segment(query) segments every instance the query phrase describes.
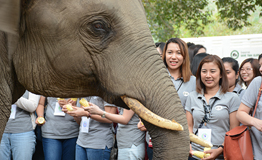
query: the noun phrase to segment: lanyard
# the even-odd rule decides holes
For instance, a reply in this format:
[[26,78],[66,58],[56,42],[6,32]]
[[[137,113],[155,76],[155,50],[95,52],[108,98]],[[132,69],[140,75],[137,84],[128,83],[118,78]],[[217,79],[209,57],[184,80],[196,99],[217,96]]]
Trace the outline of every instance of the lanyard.
[[[200,128],[202,127],[204,123],[207,123],[207,118],[210,118],[211,114],[211,113],[213,106],[218,98],[215,98],[214,103],[213,101],[212,105],[208,105],[204,106],[205,105],[203,100],[203,106],[205,113],[205,114],[202,121],[201,122],[198,128]],[[204,108],[209,106],[210,110],[209,108],[209,112],[206,111],[208,110]],[[198,129],[197,129],[195,133],[195,136],[198,132]],[[209,117],[207,117],[207,114],[209,114]],[[209,122],[209,119],[208,120]]]
[[183,80],[182,78],[181,81],[181,82],[177,90],[177,92],[178,92],[184,81]]

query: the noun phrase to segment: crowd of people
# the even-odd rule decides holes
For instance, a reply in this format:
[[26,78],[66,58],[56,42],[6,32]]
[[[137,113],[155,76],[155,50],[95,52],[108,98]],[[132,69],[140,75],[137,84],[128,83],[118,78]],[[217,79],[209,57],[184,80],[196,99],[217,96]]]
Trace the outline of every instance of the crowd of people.
[[[101,159],[106,160],[114,159],[123,160],[151,160],[153,157],[153,146],[149,133],[137,115],[131,110],[124,109],[108,103],[100,97],[94,96],[84,97],[89,103],[90,107],[82,107],[78,99],[71,98],[67,99],[58,99],[54,97],[45,97],[31,93],[26,91],[22,97],[13,105],[10,117],[5,129],[1,142],[0,151],[0,160],[26,160],[35,159],[39,160],[43,159],[52,160],[97,160]],[[246,125],[251,126],[251,135],[255,160],[259,160],[262,155],[262,98],[259,102],[255,117],[250,116],[252,109],[255,105],[257,96],[262,79],[262,53],[257,59],[251,58],[245,59],[239,67],[238,61],[230,57],[220,57],[206,53],[207,49],[202,45],[196,45],[192,43],[187,43],[179,38],[172,38],[165,42],[156,43],[156,47],[161,57],[181,101],[187,119],[189,132],[193,133],[199,136],[203,134],[207,135],[207,140],[211,142],[213,146],[211,150],[205,151],[211,155],[203,160],[223,160],[223,148],[225,133],[237,126],[242,125]],[[192,154],[192,151],[203,151],[203,147],[191,142],[188,160],[195,160],[200,159]],[[72,110],[68,110],[67,104],[72,105]],[[40,121],[43,117],[46,121]]]

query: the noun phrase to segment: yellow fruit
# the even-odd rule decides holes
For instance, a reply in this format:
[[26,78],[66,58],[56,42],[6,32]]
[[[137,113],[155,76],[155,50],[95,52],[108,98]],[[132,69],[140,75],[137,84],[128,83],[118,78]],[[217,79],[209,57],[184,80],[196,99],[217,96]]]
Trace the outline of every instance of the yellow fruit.
[[77,101],[78,98],[71,98],[71,100],[76,101]]
[[87,107],[89,107],[89,105],[88,101],[84,98],[82,98],[79,102],[82,106]]
[[38,120],[37,120],[39,124],[43,124],[45,122],[45,118],[43,117],[38,117]]
[[192,151],[192,154],[197,157],[200,158],[204,158],[205,154],[204,152],[198,151]]
[[207,147],[205,147],[204,150],[205,151],[211,150],[211,148]]
[[57,98],[57,100],[66,100],[63,98]]
[[72,105],[68,104],[67,103],[66,107],[68,111],[73,111],[74,109],[73,110]]
[[[204,151],[211,150],[211,148],[207,147],[206,148],[205,146]],[[210,156],[209,152],[208,154],[205,154],[204,157],[206,158]]]

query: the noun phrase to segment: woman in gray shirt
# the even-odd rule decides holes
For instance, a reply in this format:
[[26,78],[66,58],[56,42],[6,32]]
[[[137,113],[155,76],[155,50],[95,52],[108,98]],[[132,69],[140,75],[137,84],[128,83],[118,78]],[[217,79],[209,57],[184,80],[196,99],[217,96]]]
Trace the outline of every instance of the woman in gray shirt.
[[[90,114],[82,108],[73,106],[73,111],[68,111],[65,105],[63,107],[63,111],[68,114],[74,117],[76,121],[80,126],[79,136],[78,137],[76,147],[76,160],[109,160],[112,147],[113,147],[113,136],[114,136],[112,128],[112,121],[109,120],[98,115],[92,115]],[[109,113],[115,113],[116,109],[115,105],[110,104],[104,101],[101,97],[95,96],[85,97],[89,102],[97,105],[100,109]],[[68,101],[71,102],[73,101]]]
[[178,94],[181,101],[182,106],[185,107],[185,103],[188,96],[190,92],[195,90],[196,80],[195,76],[192,75],[190,68],[190,64],[187,45],[184,41],[178,38],[172,38],[167,41],[165,46],[163,52],[162,58],[172,81]]
[[[78,136],[79,130],[79,126],[74,119],[74,118],[69,115],[68,115],[63,112],[61,107],[58,102],[57,98],[53,97],[45,97],[41,96],[38,107],[36,111],[38,116],[38,118],[36,121],[37,124],[40,125],[38,121],[39,117],[45,117],[45,124],[41,124],[43,149],[44,153],[45,159],[50,160],[48,159],[53,160],[53,159],[58,160],[74,160],[75,158],[75,151],[76,141]],[[44,113],[44,107],[45,101],[47,98],[47,103],[46,108]],[[45,116],[44,115],[45,112]]]
[[143,160],[145,155],[145,145],[144,140],[145,136],[145,132],[140,131],[137,127],[137,123],[139,122],[139,118],[137,114],[134,113],[131,109],[129,110],[118,107],[119,113],[119,115],[115,114],[109,113],[100,109],[99,107],[94,104],[90,103],[90,107],[85,108],[88,112],[92,114],[96,114],[108,119],[116,123],[118,123],[117,135],[118,155],[118,160],[132,160],[134,159],[139,160]]
[[245,125],[251,126],[251,132],[250,132],[253,149],[254,157],[255,160],[260,160],[262,157],[262,97],[260,97],[256,111],[255,116],[256,117],[253,117],[249,115],[250,111],[254,108],[256,103],[258,92],[262,92],[259,90],[261,83],[262,79],[261,76],[260,76],[253,79],[242,98],[240,106],[237,113],[237,117],[239,121]]
[[5,128],[3,136],[1,141],[0,152],[0,160],[7,160],[11,159],[16,160],[31,160],[35,149],[36,140],[34,130],[35,125],[34,120],[32,121],[30,114],[34,114],[35,109],[36,110],[39,100],[40,96],[26,91],[22,97],[18,99],[16,103],[12,105],[11,114]]
[[239,97],[241,99],[245,91],[238,83],[239,75],[239,66],[238,61],[234,59],[231,57],[225,57],[223,58],[222,59],[227,74],[229,85],[229,87],[228,92],[232,92],[236,93]]
[[[223,159],[223,146],[225,133],[231,129],[232,129],[240,124],[236,118],[236,112],[239,106],[240,102],[239,98],[236,94],[231,92],[227,92],[228,88],[228,81],[225,69],[222,60],[218,56],[214,55],[209,55],[202,60],[199,66],[196,77],[197,85],[196,91],[191,92],[187,100],[185,110],[186,108],[186,115],[188,124],[189,132],[197,134],[200,137],[210,142],[215,146],[210,150],[205,152],[211,155],[207,158],[202,159],[204,160]],[[197,151],[203,151],[203,147],[197,144],[191,143],[192,150]],[[194,156],[190,159],[200,159]]]

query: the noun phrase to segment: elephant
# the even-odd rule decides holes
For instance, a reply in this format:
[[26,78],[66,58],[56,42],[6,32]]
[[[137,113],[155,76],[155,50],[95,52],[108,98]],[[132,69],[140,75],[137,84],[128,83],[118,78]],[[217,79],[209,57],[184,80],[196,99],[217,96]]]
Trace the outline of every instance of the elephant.
[[175,88],[169,76],[166,68],[155,47],[147,22],[144,8],[140,0],[60,0],[7,0],[0,0],[1,4],[0,11],[0,65],[1,69],[0,84],[0,135],[2,135],[10,114],[10,107],[23,93],[25,89],[37,94],[53,97],[74,97],[101,96],[105,101],[127,108],[120,96],[127,96],[137,100],[154,113],[166,119],[174,120],[183,126],[184,131],[174,131],[156,126],[142,119],[151,136],[154,147],[154,159],[172,159],[183,160],[187,159],[189,151],[189,135],[187,125],[186,116]]

